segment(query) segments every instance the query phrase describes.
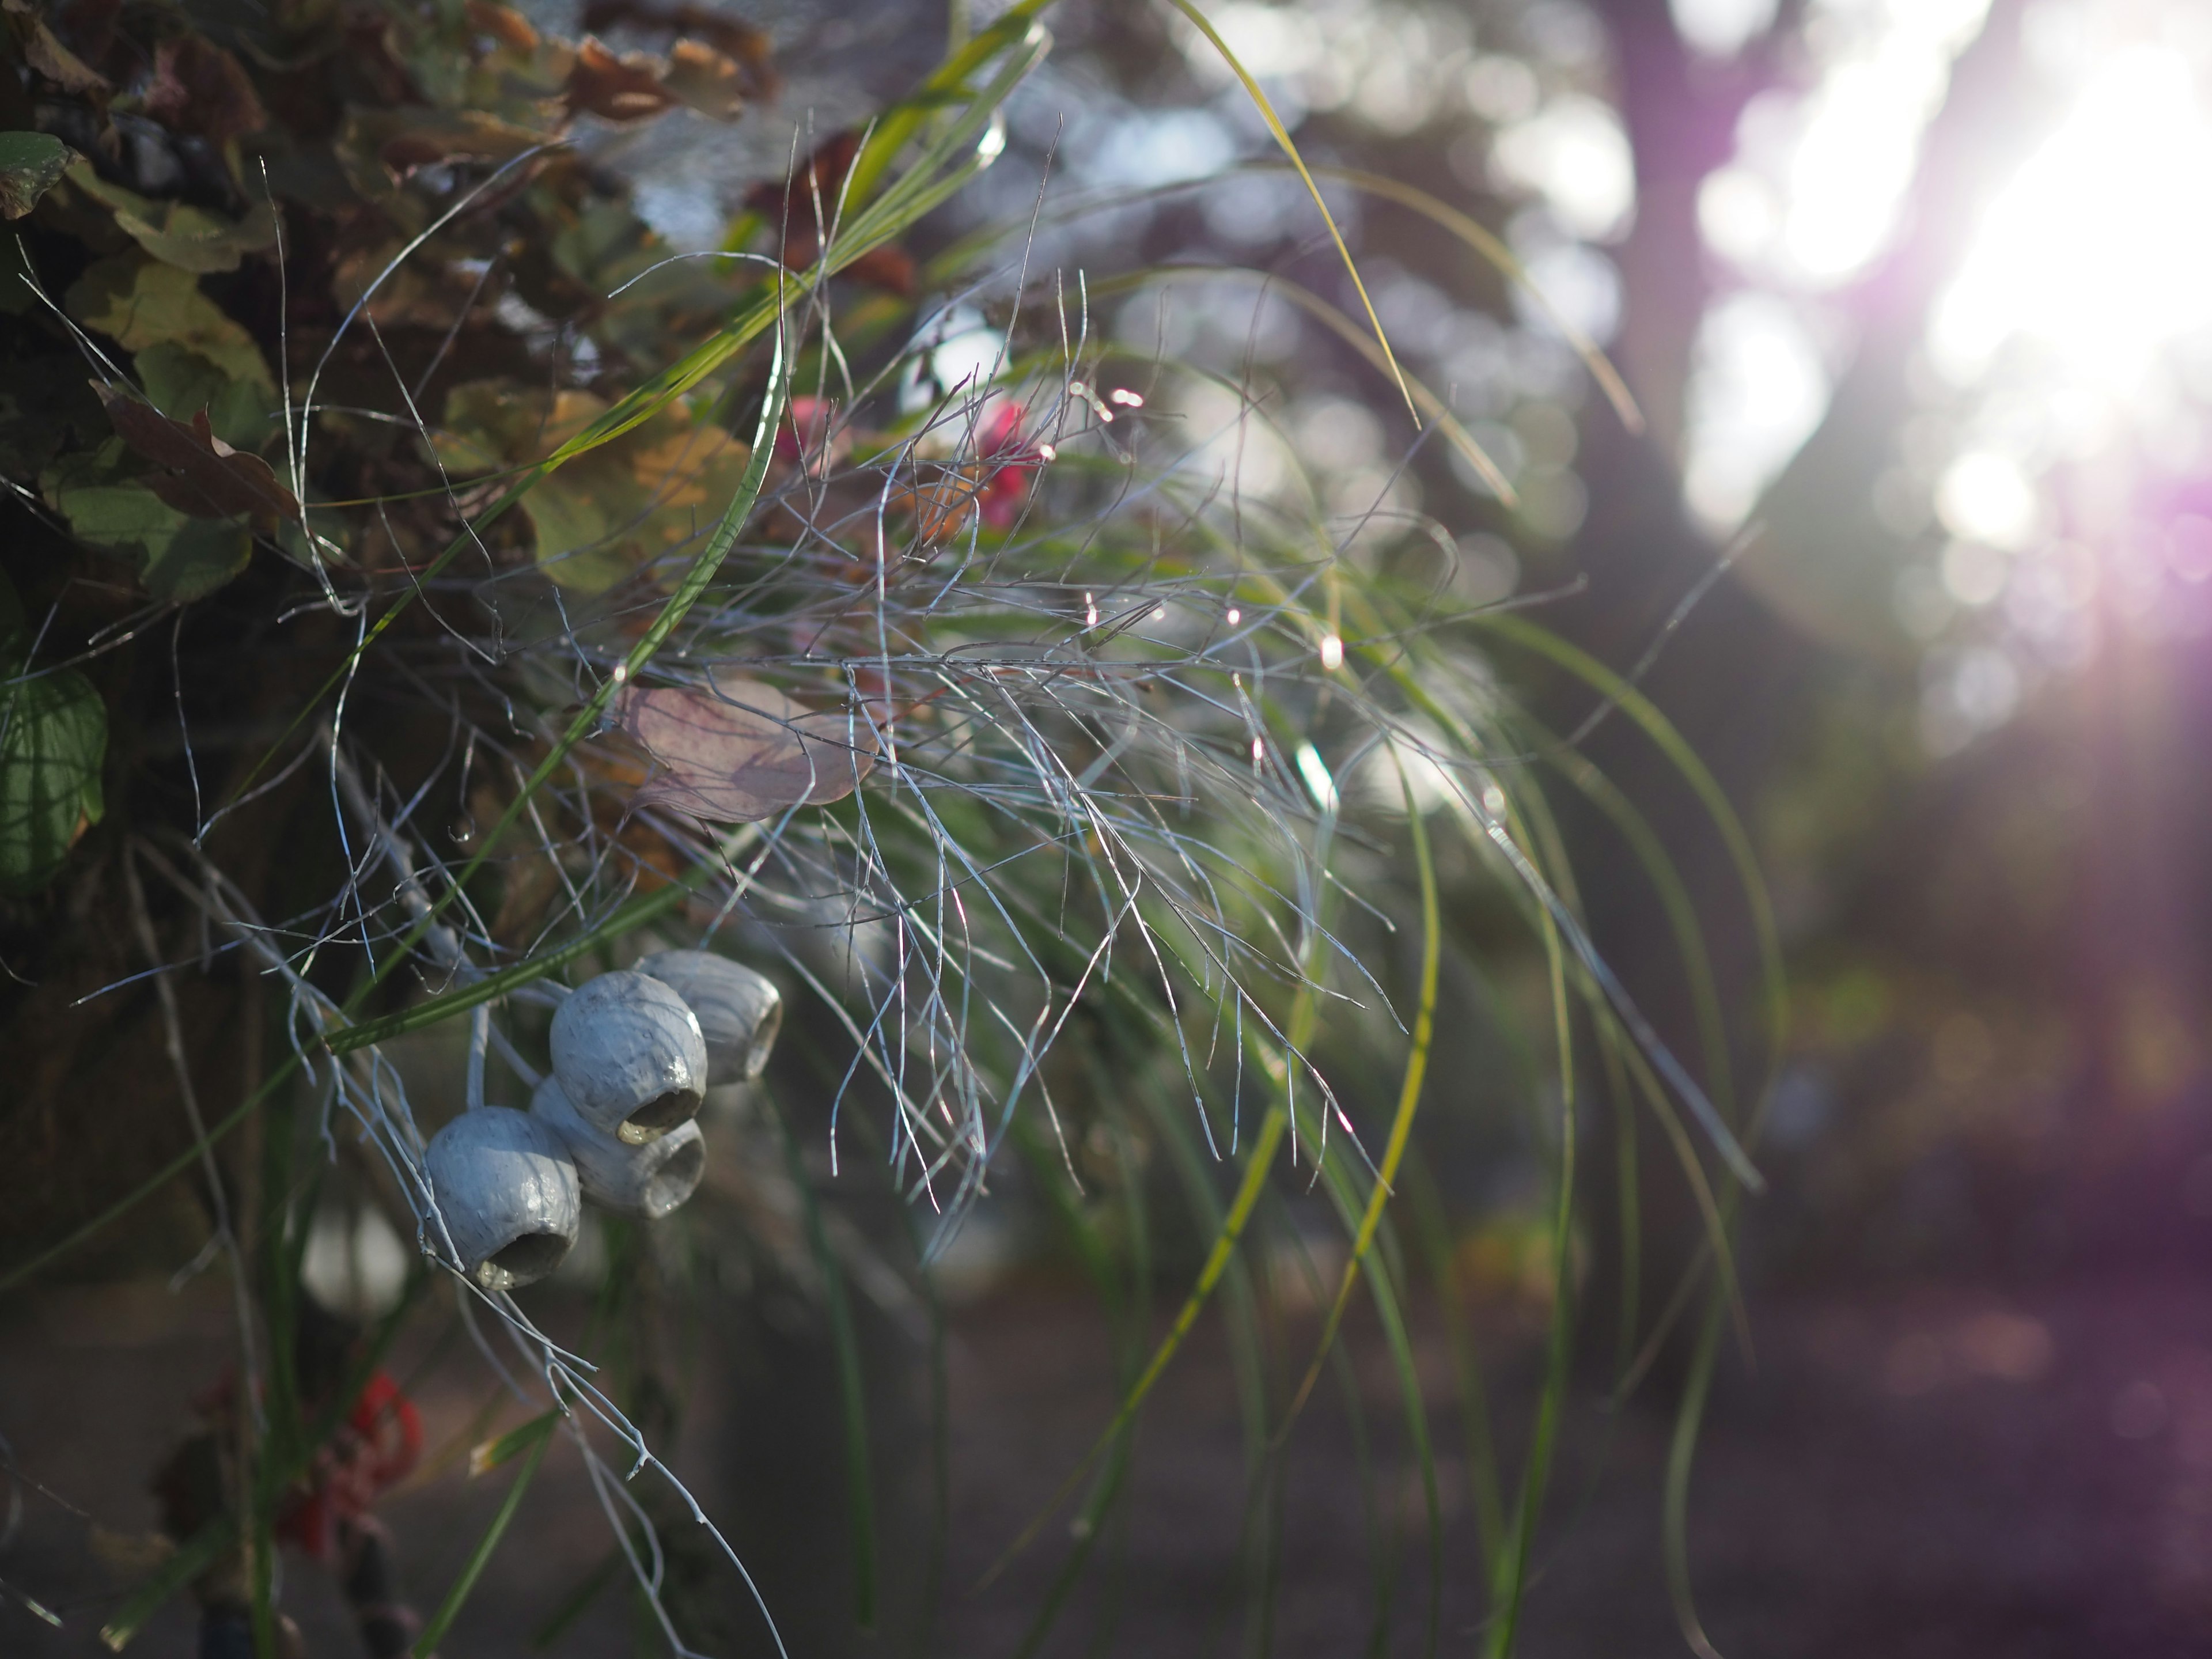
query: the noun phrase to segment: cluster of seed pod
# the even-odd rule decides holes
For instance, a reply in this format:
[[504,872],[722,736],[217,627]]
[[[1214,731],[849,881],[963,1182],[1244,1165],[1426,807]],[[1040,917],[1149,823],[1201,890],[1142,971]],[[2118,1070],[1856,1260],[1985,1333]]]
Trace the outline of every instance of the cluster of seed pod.
[[558,1266],[578,1236],[585,1200],[623,1216],[656,1220],[686,1202],[703,1176],[706,1152],[696,1118],[708,1084],[750,1081],[761,1073],[782,1019],[776,988],[760,974],[708,951],[665,951],[587,981],[562,1001],[550,1026],[551,1073],[538,1087],[527,1112],[489,1106],[465,1112],[433,1139],[425,1158],[434,1196],[462,1267],[486,1291],[510,1290],[543,1279]]

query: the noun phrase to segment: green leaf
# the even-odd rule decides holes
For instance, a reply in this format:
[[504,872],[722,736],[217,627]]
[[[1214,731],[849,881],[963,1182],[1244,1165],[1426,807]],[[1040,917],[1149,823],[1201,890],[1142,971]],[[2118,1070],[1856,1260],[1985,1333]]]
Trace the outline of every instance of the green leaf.
[[258,451],[274,431],[272,403],[260,380],[234,379],[222,366],[195,347],[172,341],[160,341],[140,350],[135,361],[136,371],[150,402],[163,414],[183,422],[204,410],[215,435],[240,450]]
[[[0,696],[0,890],[20,894],[36,891],[56,873],[84,825],[100,817],[103,804],[99,779],[106,737],[106,709],[90,681],[76,671],[67,670],[15,679]],[[20,665],[11,673],[27,673]]]
[[40,132],[0,131],[0,216],[11,220],[23,218],[76,158],[75,152],[53,136]]
[[237,270],[245,253],[272,246],[277,234],[273,211],[266,203],[253,203],[244,219],[236,222],[182,203],[153,201],[100,178],[89,162],[81,159],[65,169],[72,187],[112,210],[117,226],[157,259],[187,272],[202,273]]
[[[127,349],[138,354],[163,344],[179,348],[204,360],[228,381],[245,383],[273,393],[276,381],[252,335],[201,292],[192,272],[127,253],[95,262],[68,290],[64,301],[69,314],[85,325],[111,336]],[[159,372],[176,377],[182,366],[166,362],[151,371],[142,362],[141,375]]]
[[562,1415],[556,1409],[550,1408],[522,1425],[489,1443],[473,1448],[468,1462],[471,1478],[479,1477],[538,1444],[553,1431]]
[[550,1444],[556,1414],[550,1413],[507,1438],[531,1443],[528,1455],[489,1526],[461,1569],[447,1595],[418,1636],[414,1652],[425,1654],[432,1652],[451,1627],[520,1506],[522,1501]]
[[128,483],[67,487],[59,495],[58,506],[79,538],[100,548],[122,550],[157,544],[165,545],[185,520],[186,516],[167,506],[142,484]]
[[[720,427],[694,423],[681,399],[674,400],[620,437],[585,453],[538,483],[521,504],[533,527],[536,558],[554,581],[582,594],[601,593],[704,532],[741,484],[750,452]],[[438,459],[455,474],[470,475],[525,465],[605,416],[608,405],[588,392],[565,389],[551,395],[502,380],[457,386],[447,397],[444,428],[434,438]]]
[[252,541],[248,531],[242,526],[198,518],[188,518],[164,547],[148,547],[141,576],[151,596],[160,600],[183,603],[202,599],[223,586],[244,571],[251,560]]
[[251,558],[252,540],[244,526],[189,516],[165,503],[142,483],[122,483],[64,488],[58,495],[57,506],[80,539],[92,545],[135,556],[149,594],[165,602],[189,602],[215,592],[243,571]]

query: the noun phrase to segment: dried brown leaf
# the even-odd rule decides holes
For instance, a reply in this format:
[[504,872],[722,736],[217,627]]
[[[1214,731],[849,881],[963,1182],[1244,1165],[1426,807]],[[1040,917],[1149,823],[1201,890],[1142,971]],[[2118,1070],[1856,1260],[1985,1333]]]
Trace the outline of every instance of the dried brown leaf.
[[744,80],[741,89],[746,97],[757,100],[773,97],[781,85],[772,64],[771,46],[768,34],[732,15],[705,7],[683,4],[659,8],[646,0],[589,0],[580,24],[584,32],[596,33],[622,24],[644,30],[656,30],[702,42],[738,66]]
[[471,28],[506,46],[522,52],[534,52],[540,43],[538,31],[520,13],[509,7],[483,0],[467,0],[465,10]]
[[275,519],[296,518],[298,501],[261,458],[236,449],[213,435],[204,410],[196,414],[190,424],[170,418],[148,404],[124,398],[108,398],[104,407],[117,432],[139,453],[169,471],[144,481],[160,500],[178,511],[197,517]]
[[866,720],[837,710],[811,712],[777,689],[748,679],[720,681],[713,692],[679,688],[626,690],[617,705],[620,727],[664,768],[632,797],[635,805],[663,807],[708,823],[740,823],[767,819],[796,806],[825,805],[849,794],[875,764],[876,740]]
[[745,106],[748,79],[738,63],[700,40],[684,39],[674,42],[664,84],[680,101],[711,118],[725,121],[735,119]]
[[62,43],[46,22],[34,22],[23,43],[24,56],[32,69],[46,79],[72,93],[105,94],[112,90],[110,82]]
[[179,132],[203,137],[216,146],[262,130],[268,123],[264,109],[248,75],[233,54],[195,33],[165,40],[156,49],[154,76],[144,94],[146,113]]
[[646,54],[628,54],[619,58],[597,39],[587,37],[580,43],[566,94],[571,109],[619,122],[634,121],[659,115],[680,100],[663,82],[661,66]]

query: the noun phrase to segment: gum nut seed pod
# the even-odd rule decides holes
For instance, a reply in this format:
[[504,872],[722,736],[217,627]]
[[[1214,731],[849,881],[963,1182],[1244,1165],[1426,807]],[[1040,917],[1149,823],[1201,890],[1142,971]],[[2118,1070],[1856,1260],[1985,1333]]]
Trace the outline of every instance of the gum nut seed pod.
[[525,1112],[494,1107],[469,1110],[447,1125],[430,1143],[425,1159],[431,1191],[464,1270],[484,1290],[495,1291],[519,1288],[546,1277],[562,1262],[578,1236],[581,1212],[579,1173],[557,1134]]
[[586,982],[562,1002],[551,1021],[550,1043],[553,1070],[583,1119],[630,1145],[641,1145],[692,1119],[702,1104],[708,1072],[707,1051],[697,1018],[673,988],[641,973],[621,971],[601,975]]
[[715,1084],[751,1081],[760,1076],[779,1030],[784,1008],[775,982],[752,969],[715,953],[703,951],[665,951],[647,957],[635,964],[635,970],[662,981],[678,992],[698,1018],[708,1048],[709,1081]]
[[644,1145],[627,1145],[582,1119],[556,1077],[548,1077],[539,1086],[532,1100],[531,1114],[555,1132],[576,1164],[584,1199],[613,1212],[635,1218],[656,1220],[675,1211],[694,1194],[706,1169],[704,1139],[696,1121],[687,1122]]

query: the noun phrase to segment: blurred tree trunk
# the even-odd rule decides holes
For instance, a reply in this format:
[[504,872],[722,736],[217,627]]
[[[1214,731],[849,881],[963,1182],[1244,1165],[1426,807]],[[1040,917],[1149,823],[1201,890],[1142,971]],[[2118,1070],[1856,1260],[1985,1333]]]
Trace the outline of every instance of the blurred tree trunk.
[[[2018,90],[2020,0],[1996,0],[1984,31],[1956,63],[1950,95],[1927,134],[1902,236],[1856,296],[1865,332],[1826,419],[1760,504],[1764,538],[1686,618],[1642,685],[1712,772],[1739,813],[1751,819],[1817,686],[1842,659],[1837,647],[1886,649],[1895,661],[1906,644],[1887,609],[1899,544],[1873,516],[1873,487],[1911,401],[1908,376],[1936,287],[1954,265],[1995,155],[2018,153],[2005,106]],[[1694,338],[1711,289],[1695,214],[1698,185],[1732,151],[1736,115],[1773,74],[1774,41],[1729,72],[1705,75],[1674,34],[1665,0],[1606,0],[1639,184],[1637,222],[1622,257],[1626,295],[1618,355],[1649,422],[1639,435],[1600,410],[1587,422],[1583,454],[1592,509],[1571,551],[1587,591],[1547,612],[1544,620],[1620,672],[1630,668],[1711,566],[1718,550],[1685,515],[1678,452]],[[1766,1066],[1756,943],[1733,866],[1690,789],[1626,719],[1611,718],[1584,748],[1647,817],[1691,895],[1729,1019],[1741,1117]],[[1588,810],[1567,813],[1597,944],[1668,1046],[1702,1074],[1693,1006],[1664,910],[1613,831]],[[1696,1256],[1703,1226],[1683,1176],[1653,1134],[1643,1137],[1643,1306],[1656,1310]],[[1601,1143],[1584,1163],[1598,1243],[1587,1300],[1594,1332],[1609,1328],[1622,1289],[1613,1148]],[[1805,570],[1849,572],[1878,595],[1878,619],[1841,635],[1807,632],[1827,617],[1826,590],[1792,583]],[[1571,731],[1594,702],[1586,689],[1559,686],[1544,712],[1555,730]],[[1603,1143],[1614,1133],[1610,1113],[1585,1106]]]

